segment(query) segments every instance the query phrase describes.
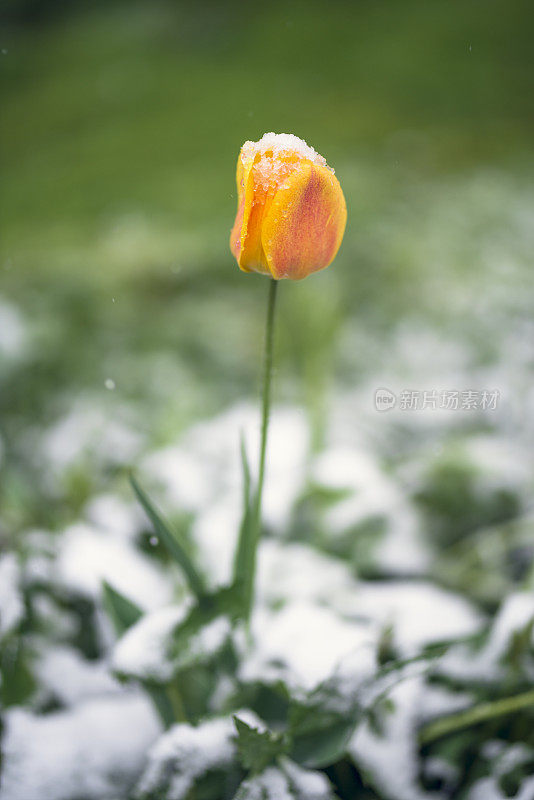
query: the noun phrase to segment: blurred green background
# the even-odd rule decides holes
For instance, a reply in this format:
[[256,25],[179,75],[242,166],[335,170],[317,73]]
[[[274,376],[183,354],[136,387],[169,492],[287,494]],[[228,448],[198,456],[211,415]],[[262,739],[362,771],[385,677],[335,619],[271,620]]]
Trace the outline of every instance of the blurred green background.
[[4,462],[2,493],[4,538],[30,524],[57,525],[75,513],[92,491],[107,484],[109,472],[88,470],[71,474],[67,485],[44,490],[38,443],[40,432],[66,414],[80,397],[102,405],[110,415],[127,413],[151,443],[166,441],[191,421],[257,392],[266,282],[259,276],[240,274],[227,248],[235,210],[235,162],[241,143],[271,130],[301,135],[334,166],[347,198],[349,217],[345,240],[334,266],[307,282],[282,285],[278,347],[277,398],[307,404],[320,441],[330,390],[358,384],[366,375],[380,372],[380,353],[390,353],[399,325],[410,319],[459,345],[477,364],[500,358],[502,337],[532,319],[532,266],[534,74],[533,11],[528,0],[302,2],[258,4],[206,2],[44,2],[13,0],[3,3],[0,65],[2,102],[1,295],[10,321],[15,312],[21,320],[20,348],[4,347],[0,364],[0,408]]

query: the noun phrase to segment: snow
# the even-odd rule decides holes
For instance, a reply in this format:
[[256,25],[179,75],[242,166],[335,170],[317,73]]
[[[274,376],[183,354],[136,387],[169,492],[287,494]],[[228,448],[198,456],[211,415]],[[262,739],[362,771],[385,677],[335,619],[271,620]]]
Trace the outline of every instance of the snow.
[[235,755],[234,735],[235,729],[230,719],[214,719],[203,723],[196,728],[183,724],[175,725],[155,743],[148,756],[148,766],[138,786],[138,794],[157,791],[164,780],[168,786],[165,796],[168,800],[180,800],[187,797],[199,777],[212,770],[228,768]]
[[162,608],[144,616],[123,635],[115,647],[112,659],[112,667],[117,673],[159,681],[166,683],[172,678],[174,671],[174,665],[170,656],[169,649],[173,633],[178,625],[185,619],[189,606],[188,602],[179,606],[175,605]]
[[107,581],[117,590],[145,609],[152,609],[169,602],[173,594],[172,583],[166,573],[125,541],[110,537],[107,533],[83,523],[77,523],[66,528],[61,537],[59,552],[54,567],[56,580],[62,585],[75,592],[81,592],[94,599],[100,597],[103,580]]
[[[162,490],[158,503],[162,508],[186,511],[195,515],[190,535],[199,553],[200,561],[212,584],[221,585],[230,579],[237,536],[242,513],[242,469],[239,448],[240,434],[244,435],[253,482],[257,473],[256,456],[260,439],[260,418],[256,408],[248,404],[237,404],[214,418],[195,425],[175,444],[151,454],[143,461],[140,471],[143,483],[156,483]],[[263,500],[263,518],[267,526],[276,533],[287,529],[294,504],[305,488],[309,445],[309,432],[305,415],[298,409],[283,407],[273,410],[269,435],[267,476]],[[293,446],[289,449],[285,446],[290,439]]]
[[312,603],[294,602],[277,611],[272,612],[259,608],[253,614],[251,627],[254,639],[254,648],[241,665],[240,676],[243,681],[272,681],[283,680],[296,689],[311,690],[331,676],[343,659],[357,651],[365,661],[373,658],[376,635],[369,626],[346,621],[333,611]]
[[234,800],[333,800],[334,796],[327,778],[321,773],[303,769],[288,759],[282,759],[279,767],[269,767],[260,774],[242,782]]
[[423,680],[419,677],[414,677],[397,684],[390,692],[388,698],[394,702],[394,711],[383,714],[383,730],[381,735],[374,731],[369,722],[365,721],[357,727],[356,731],[348,746],[348,752],[357,766],[370,774],[374,785],[387,796],[391,796],[398,800],[430,800],[431,796],[418,788],[418,744],[417,740],[418,708],[423,688]]
[[328,780],[324,774],[316,771],[303,769],[293,762],[288,759],[283,759],[282,764],[284,771],[288,777],[292,786],[293,790],[297,795],[297,797],[302,796],[302,800],[327,800],[332,797],[331,788]]
[[126,416],[122,406],[119,414],[115,407],[111,407],[102,402],[100,398],[85,396],[71,402],[69,412],[46,430],[42,438],[42,457],[55,474],[60,473],[84,457],[91,456],[111,465],[130,464],[138,454],[144,442],[144,436],[122,417]]
[[191,538],[200,557],[204,573],[209,577],[210,585],[217,586],[228,585],[231,580],[235,552],[243,510],[241,493],[233,492],[210,505],[197,516],[191,527]]
[[[467,800],[509,800],[509,796],[504,794],[499,788],[497,779],[492,777],[479,779],[472,787],[467,797]],[[522,781],[519,791],[515,794],[513,800],[531,800],[534,795],[534,777],[530,777]]]
[[241,157],[243,161],[253,159],[258,154],[262,155],[268,153],[275,159],[287,153],[293,153],[297,155],[302,159],[306,159],[317,165],[326,166],[326,160],[320,155],[302,139],[292,134],[277,134],[270,132],[264,134],[258,142],[246,141],[243,146],[241,152]]
[[323,516],[323,524],[331,536],[340,536],[369,521],[380,520],[384,523],[384,534],[378,536],[375,557],[382,568],[395,574],[421,571],[428,565],[428,554],[422,538],[416,513],[397,485],[385,474],[374,457],[362,447],[350,447],[339,445],[330,447],[316,458],[311,470],[312,480],[318,486],[343,493],[342,497],[329,505]]
[[[307,609],[310,620],[303,618],[302,623],[313,625],[312,618],[316,608],[328,608],[336,613],[344,628],[352,619],[356,638],[365,627],[368,636],[376,638],[386,626],[392,625],[395,644],[402,657],[410,657],[418,653],[423,646],[458,637],[468,636],[479,631],[484,619],[467,600],[451,592],[441,589],[426,581],[412,580],[370,581],[356,581],[345,563],[321,553],[303,544],[283,544],[266,539],[260,545],[258,556],[257,593],[260,604],[275,607],[285,603],[288,615],[291,603]],[[295,636],[287,635],[287,653],[292,653],[292,642],[298,643],[302,634],[295,630]]]
[[222,648],[230,633],[230,623],[226,617],[218,617],[200,628],[198,632],[190,635],[185,643],[175,652],[173,635],[177,627],[184,621],[191,606],[190,602],[185,602],[180,606],[171,606],[160,609],[144,616],[123,635],[115,647],[112,660],[112,667],[118,674],[167,683],[178,670],[201,659],[205,660],[213,656]]
[[[188,797],[197,780],[211,771],[223,771],[231,769],[236,756],[235,739],[235,727],[232,717],[208,719],[196,727],[186,724],[177,724],[159,738],[148,754],[148,765],[137,787],[136,796],[143,796],[149,793],[163,796],[168,800],[182,800]],[[251,725],[256,725],[259,721],[255,715],[248,711],[238,711],[238,716]]]
[[[468,646],[458,645],[450,649],[441,659],[436,668],[438,673],[460,681],[493,682],[504,678],[506,674],[506,665],[501,662],[511,644],[514,633],[523,629],[534,619],[534,592],[525,591],[513,594],[506,598],[493,622],[487,641],[481,649],[475,652]],[[530,667],[531,679],[534,679],[534,669]]]
[[147,526],[146,519],[141,508],[135,500],[127,501],[115,494],[107,493],[94,496],[88,503],[85,509],[85,515],[90,524],[101,530],[128,540],[134,540]]
[[269,767],[259,775],[243,782],[235,797],[235,800],[294,800],[294,795],[291,793],[287,777],[278,769],[274,767]]
[[[260,439],[260,418],[257,408],[252,404],[240,403],[228,409],[216,417],[193,426],[178,443],[151,454],[143,461],[140,473],[161,485],[164,493],[162,504],[194,513],[204,511],[215,502],[223,500],[229,503],[240,501],[242,489],[242,472],[239,446],[240,436],[244,436],[252,478],[257,475],[256,457]],[[264,496],[264,518],[268,526],[281,530],[287,523],[294,503],[305,484],[309,439],[307,419],[301,410],[290,407],[279,407],[272,410],[269,434],[267,475]],[[292,444],[290,449],[285,446],[290,439]]]
[[396,581],[361,582],[353,598],[353,612],[367,617],[383,627],[389,624],[393,625],[395,643],[402,657],[410,657],[416,655],[424,646],[451,639],[469,636],[479,631],[483,622],[483,618],[466,599],[424,581]]
[[160,729],[151,705],[145,697],[133,693],[113,697],[89,700],[65,711],[38,716],[19,708],[9,710],[4,714],[5,730],[3,741],[3,767],[0,800],[71,800],[75,797],[83,797],[87,800],[112,800],[127,795],[142,768],[148,749],[157,736]]
[[326,555],[308,545],[296,543],[281,543],[271,539],[265,539],[259,544],[258,555],[256,592],[259,602],[271,606],[276,606],[285,601],[308,601],[342,608],[350,603],[350,598],[357,589],[357,584],[345,562]]
[[26,343],[26,328],[22,317],[18,309],[12,304],[0,297],[0,355],[11,359],[19,357],[23,353]]
[[20,569],[15,556],[12,552],[0,556],[0,640],[8,633],[18,625],[22,618],[24,613],[24,605],[19,591]]
[[107,665],[101,661],[89,661],[83,658],[78,651],[68,646],[54,645],[45,649],[36,663],[35,670],[40,686],[67,707],[89,698],[112,694],[116,694],[121,691],[120,685],[110,674]]

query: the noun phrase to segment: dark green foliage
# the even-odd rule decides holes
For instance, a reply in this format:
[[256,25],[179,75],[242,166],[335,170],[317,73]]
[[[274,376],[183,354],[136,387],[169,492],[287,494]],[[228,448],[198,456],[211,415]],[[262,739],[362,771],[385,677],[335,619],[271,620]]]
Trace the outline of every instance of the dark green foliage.
[[287,751],[287,743],[282,735],[273,733],[267,730],[261,731],[250,726],[238,717],[234,715],[234,720],[237,732],[237,746],[240,760],[244,768],[253,774],[261,772],[279,756]]

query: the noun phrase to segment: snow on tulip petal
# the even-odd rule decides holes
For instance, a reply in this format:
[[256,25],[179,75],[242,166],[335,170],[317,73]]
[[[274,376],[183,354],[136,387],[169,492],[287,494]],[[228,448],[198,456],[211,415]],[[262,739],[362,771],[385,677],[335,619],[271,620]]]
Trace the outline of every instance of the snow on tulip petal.
[[271,274],[276,279],[287,278],[298,280],[326,267],[332,262],[340,246],[343,237],[347,215],[344,197],[337,178],[327,167],[302,163],[279,188],[263,225],[262,236],[264,250]]

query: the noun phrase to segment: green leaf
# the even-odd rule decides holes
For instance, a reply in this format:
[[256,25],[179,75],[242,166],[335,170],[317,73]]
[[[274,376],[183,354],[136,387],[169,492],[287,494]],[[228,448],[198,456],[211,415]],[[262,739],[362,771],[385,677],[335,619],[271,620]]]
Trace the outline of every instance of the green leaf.
[[298,763],[307,767],[324,768],[337,762],[344,756],[348,742],[360,718],[357,709],[357,704],[349,699],[340,697],[333,686],[324,683],[303,701],[295,701],[291,704],[289,714],[289,735],[291,742],[290,757]]
[[256,774],[261,772],[279,756],[286,752],[286,743],[283,736],[267,731],[261,731],[250,726],[238,717],[233,717],[237,732],[237,746],[240,759],[244,768]]
[[143,611],[134,603],[111,586],[107,581],[103,581],[103,601],[105,609],[111,619],[117,634],[121,635],[141,618]]
[[298,763],[308,767],[323,768],[336,763],[344,756],[348,742],[355,728],[355,722],[339,715],[301,706],[297,709],[293,708],[291,716],[290,729],[292,740],[290,755]]
[[156,533],[172,557],[180,566],[185,574],[191,589],[196,596],[200,598],[205,594],[205,588],[204,581],[189,555],[187,546],[180,536],[166,524],[136,480],[134,476],[130,474],[130,482],[135,493],[151,522]]
[[251,578],[253,570],[252,560],[254,556],[256,531],[254,515],[254,503],[251,494],[251,480],[244,439],[242,434],[240,446],[243,481],[243,509],[234,563],[234,570],[233,585],[241,596],[240,616],[246,617],[248,612],[247,607],[248,603],[247,599],[249,592]]
[[167,691],[164,687],[143,683],[144,688],[150,697],[166,729],[181,719],[175,712],[172,702]]

